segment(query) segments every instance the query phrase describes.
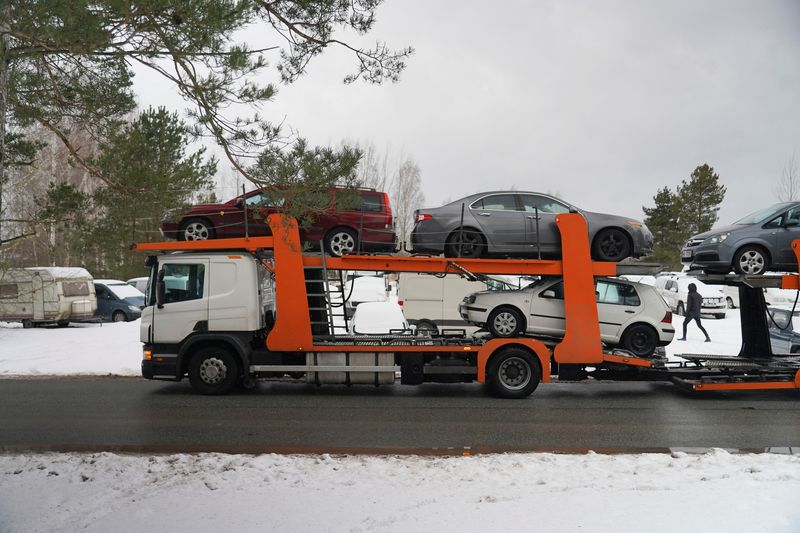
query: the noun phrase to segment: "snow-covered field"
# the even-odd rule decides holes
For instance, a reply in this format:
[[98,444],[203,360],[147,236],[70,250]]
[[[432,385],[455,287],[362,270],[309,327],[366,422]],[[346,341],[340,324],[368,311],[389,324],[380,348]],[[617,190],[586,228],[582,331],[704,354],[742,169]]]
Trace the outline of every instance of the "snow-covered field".
[[716,449],[704,455],[593,455],[513,454],[464,457],[357,457],[201,454],[148,457],[107,454],[79,455],[75,454],[0,456],[0,532],[112,532],[168,531],[173,533],[205,531],[348,532],[489,532],[508,531],[650,533],[696,530],[703,531],[793,533],[800,531],[800,457],[788,455],[732,455]]
[[[800,455],[734,455],[716,449],[706,454],[581,455],[511,454],[458,457],[360,457],[198,454],[147,457],[109,454],[62,454],[0,455],[0,533],[35,532],[242,531],[358,531],[362,532],[453,531],[555,531],[672,532],[691,528],[710,531],[800,532]],[[0,377],[84,374],[139,375],[141,352],[137,322],[23,330],[18,324],[0,323]],[[691,324],[688,342],[673,342],[666,350],[671,357],[678,353],[738,353],[740,340],[738,312],[733,310],[725,320],[703,320],[714,342],[704,344],[702,334]],[[673,320],[679,333],[683,317]]]

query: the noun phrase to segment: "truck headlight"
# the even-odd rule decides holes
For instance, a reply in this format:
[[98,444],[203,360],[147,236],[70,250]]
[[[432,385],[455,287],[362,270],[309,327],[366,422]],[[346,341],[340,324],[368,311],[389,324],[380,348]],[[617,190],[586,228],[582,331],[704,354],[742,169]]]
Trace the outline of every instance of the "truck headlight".
[[712,244],[721,243],[729,237],[730,231],[725,233],[721,233],[716,235],[713,235],[705,239],[702,244]]

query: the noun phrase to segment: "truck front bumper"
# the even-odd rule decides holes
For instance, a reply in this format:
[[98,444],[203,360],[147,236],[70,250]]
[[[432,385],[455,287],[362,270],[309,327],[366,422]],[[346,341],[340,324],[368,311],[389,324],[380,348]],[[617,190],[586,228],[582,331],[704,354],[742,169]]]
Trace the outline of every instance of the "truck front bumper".
[[177,355],[171,354],[156,354],[153,349],[145,345],[143,349],[144,357],[141,364],[142,376],[147,379],[156,380],[161,380],[180,381],[183,376],[178,374],[178,360]]

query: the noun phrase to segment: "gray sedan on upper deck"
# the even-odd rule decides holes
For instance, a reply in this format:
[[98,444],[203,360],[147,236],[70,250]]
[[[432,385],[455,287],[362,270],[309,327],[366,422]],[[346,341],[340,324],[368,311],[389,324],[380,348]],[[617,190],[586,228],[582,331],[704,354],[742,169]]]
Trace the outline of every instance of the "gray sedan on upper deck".
[[617,262],[631,256],[635,258],[652,254],[653,236],[642,222],[628,218],[585,211],[554,197],[539,193],[516,191],[498,191],[475,194],[438,208],[420,209],[415,212],[415,224],[411,237],[414,252],[443,253],[449,257],[479,257],[489,254],[532,256],[540,251],[543,257],[559,257],[561,249],[561,236],[554,220],[559,213],[579,212],[587,220],[592,256],[596,260]]

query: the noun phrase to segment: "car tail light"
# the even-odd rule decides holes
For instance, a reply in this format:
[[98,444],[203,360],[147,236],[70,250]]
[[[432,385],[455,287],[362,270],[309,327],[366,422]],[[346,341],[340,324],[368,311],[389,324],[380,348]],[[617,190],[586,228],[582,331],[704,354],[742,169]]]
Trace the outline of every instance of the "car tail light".
[[382,193],[386,219],[385,220],[385,225],[386,229],[393,228],[393,216],[391,207],[390,203],[390,199],[387,193]]
[[402,300],[398,300],[398,305],[402,308],[404,305],[404,301]]
[[668,310],[665,315],[661,322],[671,324],[672,322],[673,315],[671,310]]
[[415,222],[422,222],[433,218],[432,215],[428,214],[421,213],[417,213],[415,218]]

